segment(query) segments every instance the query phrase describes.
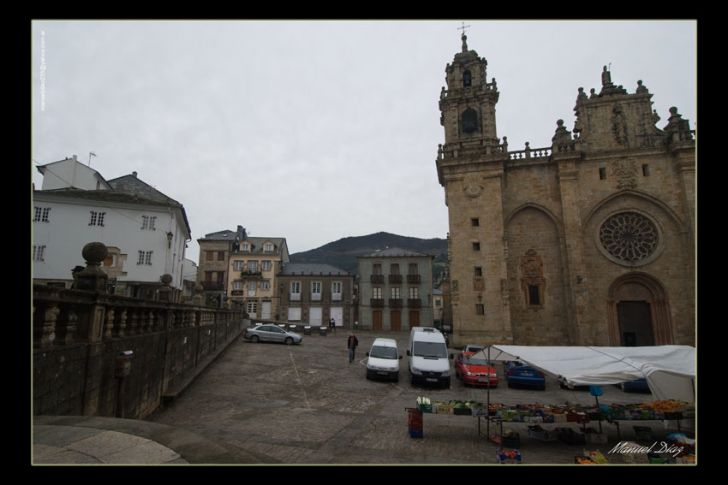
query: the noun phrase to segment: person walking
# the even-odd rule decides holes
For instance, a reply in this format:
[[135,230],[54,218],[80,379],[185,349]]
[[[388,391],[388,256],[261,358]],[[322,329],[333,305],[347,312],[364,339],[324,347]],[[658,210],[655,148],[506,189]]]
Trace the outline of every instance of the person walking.
[[333,317],[330,319],[329,326],[329,330],[335,333],[336,328],[335,324],[335,320]]
[[347,341],[347,347],[349,351],[349,363],[350,363],[354,360],[356,347],[358,346],[358,340],[356,336],[352,333],[350,333],[350,334]]

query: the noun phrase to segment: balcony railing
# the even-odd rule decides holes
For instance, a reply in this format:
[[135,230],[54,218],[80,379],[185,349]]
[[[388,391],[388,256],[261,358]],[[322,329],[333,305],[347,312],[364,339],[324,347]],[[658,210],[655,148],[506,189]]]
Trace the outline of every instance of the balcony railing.
[[262,279],[262,271],[258,270],[259,271],[252,271],[244,270],[242,271],[241,272],[241,278],[244,279]]
[[410,308],[420,308],[421,306],[421,299],[417,298],[408,298],[407,302],[407,306]]
[[221,291],[225,289],[225,287],[224,283],[220,282],[215,282],[203,281],[202,284],[204,290],[209,291]]
[[384,299],[378,298],[373,298],[371,299],[370,300],[370,306],[373,307],[384,307]]
[[389,307],[394,308],[401,308],[403,305],[403,301],[401,298],[395,299],[390,298],[388,302]]
[[388,276],[388,280],[390,284],[401,284],[403,280],[402,275],[398,274],[391,274]]
[[384,282],[384,275],[378,274],[374,274],[370,276],[370,282],[374,284],[383,284]]
[[407,277],[407,283],[412,284],[420,284],[421,282],[421,276],[418,274],[408,274]]

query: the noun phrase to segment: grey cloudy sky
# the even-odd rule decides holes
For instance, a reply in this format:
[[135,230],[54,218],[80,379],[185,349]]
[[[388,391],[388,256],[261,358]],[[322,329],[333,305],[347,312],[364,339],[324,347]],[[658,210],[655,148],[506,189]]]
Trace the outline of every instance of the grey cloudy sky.
[[[49,163],[76,154],[85,164],[92,150],[91,166],[109,180],[137,170],[139,178],[185,205],[193,235],[186,257],[198,262],[198,239],[208,233],[244,225],[253,236],[286,237],[291,253],[308,250],[343,237],[383,231],[422,238],[445,237],[448,230],[447,210],[434,167],[438,144],[445,141],[438,108],[440,88],[445,85],[445,66],[461,48],[459,21],[39,21],[33,23],[33,70],[32,165]],[[500,98],[496,111],[498,137],[507,136],[511,150],[549,146],[559,117],[571,130],[577,87],[600,89],[602,65],[611,64],[612,81],[633,93],[640,78],[649,89],[664,128],[672,105],[696,128],[697,22],[686,21],[466,21],[469,47],[488,60],[487,77],[497,79]],[[39,188],[43,177],[33,167],[33,180]]]

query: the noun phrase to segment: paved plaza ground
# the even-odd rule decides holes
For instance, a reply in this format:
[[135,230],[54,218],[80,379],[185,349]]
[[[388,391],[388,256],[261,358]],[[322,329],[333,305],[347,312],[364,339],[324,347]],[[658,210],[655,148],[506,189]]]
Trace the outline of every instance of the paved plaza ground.
[[[402,370],[399,383],[369,381],[365,377],[366,352],[378,335],[397,339],[400,352],[404,353],[408,337],[406,333],[358,332],[359,346],[354,363],[348,364],[346,344],[347,331],[339,328],[335,336],[305,335],[302,345],[287,346],[279,344],[251,343],[239,338],[170,406],[149,418],[152,422],[176,427],[203,437],[226,448],[234,459],[244,463],[327,464],[495,464],[497,447],[478,431],[478,419],[471,416],[424,414],[424,438],[412,439],[408,433],[406,408],[415,407],[417,395],[445,402],[452,399],[486,401],[486,389],[466,388],[454,378],[450,389],[415,388],[410,384],[406,356],[401,361]],[[548,378],[546,391],[508,389],[503,380],[498,388],[490,391],[490,401],[507,404],[532,403],[562,404],[566,401],[593,405],[594,399],[588,392],[563,390],[554,379]],[[544,443],[527,438],[527,423],[506,423],[505,427],[520,432],[523,464],[573,464],[575,455],[581,454],[585,446],[551,442]],[[630,403],[652,400],[651,395],[626,393],[613,386],[606,386],[600,403]],[[619,442],[616,426],[605,422],[601,427],[610,435],[607,445],[587,445],[587,449],[599,449],[605,454]],[[648,422],[658,439],[674,428],[667,429],[662,421]],[[621,440],[635,439],[632,424],[621,425]],[[609,455],[610,462],[623,463],[621,456]]]

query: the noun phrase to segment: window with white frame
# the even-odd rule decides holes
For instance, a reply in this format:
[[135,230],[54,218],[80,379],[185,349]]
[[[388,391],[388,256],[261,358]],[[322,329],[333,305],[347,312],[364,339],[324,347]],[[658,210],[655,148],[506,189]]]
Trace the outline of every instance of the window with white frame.
[[372,290],[372,298],[375,299],[382,299],[382,288],[380,287],[373,287]]
[[400,297],[400,287],[392,287],[391,290],[391,298],[394,299],[399,299]]
[[144,230],[156,230],[156,229],[155,225],[157,216],[144,216],[143,214],[142,219],[142,225],[141,229]]
[[265,260],[263,261],[262,262],[262,271],[270,271],[272,267],[272,264],[270,260]]
[[36,261],[43,262],[44,260],[44,253],[46,246],[44,245],[37,245],[39,246],[34,245],[33,248],[33,260]]
[[256,294],[257,285],[255,281],[249,281],[247,284],[248,292],[248,296],[251,297],[255,296]]
[[138,260],[137,265],[152,265],[152,264],[151,260],[153,251],[140,251],[142,250],[138,251]]
[[244,261],[242,260],[235,260],[233,263],[234,270],[237,271],[242,271],[244,267]]
[[340,301],[342,298],[342,282],[338,281],[333,281],[335,282],[332,282],[331,290],[332,294],[332,300],[336,301]]
[[412,299],[419,299],[419,288],[417,287],[410,287],[409,290],[409,298]]
[[247,304],[247,313],[250,314],[257,314],[257,301],[248,301]]
[[241,244],[241,251],[249,252],[250,250],[250,245],[248,242],[244,242],[242,243]]
[[292,281],[290,285],[290,295],[289,299],[292,301],[300,301],[301,297],[301,285],[300,281]]
[[91,226],[104,226],[104,222],[105,212],[90,211],[90,221],[88,225]]
[[270,280],[263,280],[260,284],[260,289],[263,290],[270,290],[271,286]]
[[247,262],[247,271],[250,273],[256,273],[258,270],[258,261],[252,260]]
[[311,300],[314,301],[320,301],[321,299],[321,290],[322,286],[320,281],[312,281],[311,284]]
[[266,242],[263,247],[264,252],[273,252],[274,248],[274,247],[273,243],[270,242]]
[[49,222],[49,211],[52,209],[48,207],[44,208],[35,206],[34,208],[35,212],[33,222]]
[[243,288],[243,281],[241,280],[235,280],[233,283],[233,290],[242,290]]

